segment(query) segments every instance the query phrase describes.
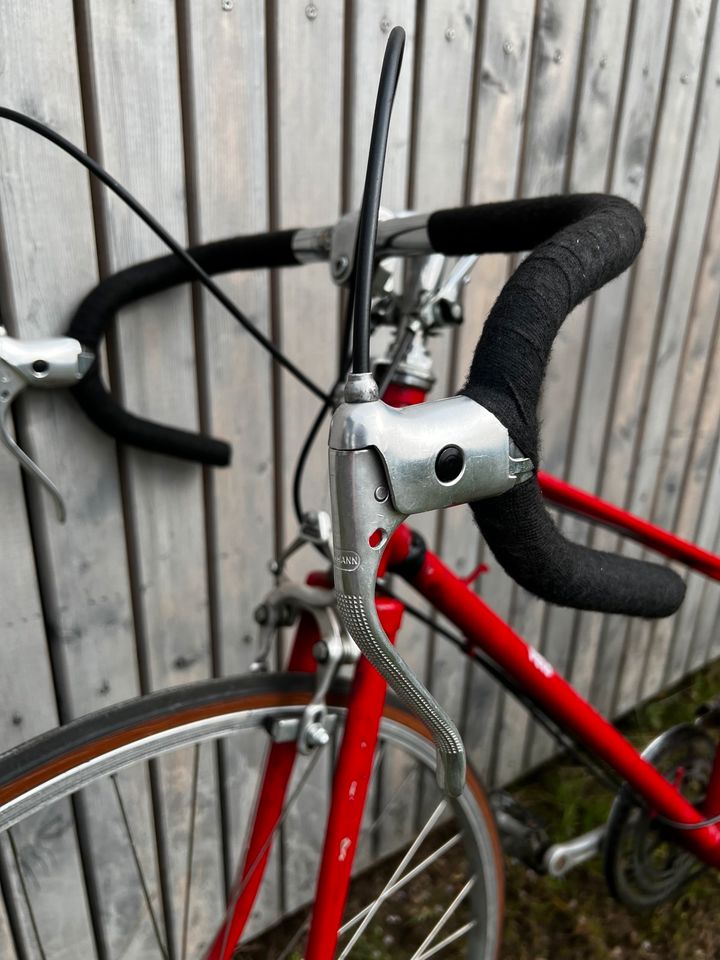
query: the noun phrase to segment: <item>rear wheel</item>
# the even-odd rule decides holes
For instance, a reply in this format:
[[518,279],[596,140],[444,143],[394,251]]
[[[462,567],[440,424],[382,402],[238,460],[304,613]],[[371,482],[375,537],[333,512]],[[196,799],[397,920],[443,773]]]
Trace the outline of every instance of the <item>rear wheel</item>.
[[[200,960],[223,918],[226,892],[245,843],[273,720],[299,718],[314,692],[313,676],[280,673],[207,681],[139,698],[44,735],[0,757],[0,872],[19,955],[52,960],[68,957]],[[363,958],[493,958],[499,947],[503,904],[502,857],[492,815],[480,783],[471,775],[459,799],[445,802],[434,783],[434,750],[422,725],[390,698],[384,711],[365,818],[336,956]],[[261,891],[236,957],[301,958],[327,814],[334,755],[342,734],[349,687],[335,686],[327,700],[332,740],[308,757],[298,757]]]

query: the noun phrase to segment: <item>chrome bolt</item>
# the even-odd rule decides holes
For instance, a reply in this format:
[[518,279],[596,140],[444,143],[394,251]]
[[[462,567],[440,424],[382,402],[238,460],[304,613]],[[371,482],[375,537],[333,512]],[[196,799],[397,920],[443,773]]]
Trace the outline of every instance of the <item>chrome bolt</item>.
[[318,662],[323,663],[328,659],[328,653],[327,644],[321,640],[314,644],[312,649],[312,653],[314,657]]
[[271,560],[268,565],[269,572],[274,575],[280,573],[281,567],[277,560]]
[[329,743],[330,737],[329,733],[322,724],[318,722],[314,722],[307,727],[306,734],[306,742],[310,747],[325,746]]
[[374,494],[375,498],[378,502],[383,503],[388,499],[389,493],[387,487],[380,485],[375,489]]
[[553,61],[558,64],[562,62],[562,58],[563,58],[561,50],[557,49],[554,54],[553,57]]
[[261,625],[268,624],[270,617],[270,613],[266,604],[261,604],[254,612],[254,618],[257,623]]
[[680,77],[680,82],[685,85],[689,83],[690,83],[690,79],[691,79],[688,73],[682,73]]
[[333,274],[336,278],[342,276],[347,269],[349,263],[349,259],[346,255],[342,255],[333,261]]
[[513,44],[510,40],[506,40],[503,44],[503,52],[507,55],[513,52],[514,48]]
[[445,34],[444,34],[446,41],[450,42],[454,40],[456,35],[456,31],[453,27],[449,27],[445,30]]
[[385,34],[389,32],[391,28],[392,24],[388,17],[383,17],[380,22],[380,28],[381,32],[385,33]]
[[309,3],[305,8],[305,14],[307,18],[312,21],[317,18],[319,11],[317,6],[313,3]]
[[234,0],[222,0],[222,9],[225,11],[229,11],[233,9],[234,4]]

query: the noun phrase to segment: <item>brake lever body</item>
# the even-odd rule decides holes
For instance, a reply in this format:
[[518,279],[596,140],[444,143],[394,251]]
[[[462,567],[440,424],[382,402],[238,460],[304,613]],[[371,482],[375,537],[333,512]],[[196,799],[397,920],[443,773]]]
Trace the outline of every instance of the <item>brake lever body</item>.
[[382,552],[393,533],[407,516],[502,494],[532,475],[532,463],[516,451],[505,427],[491,413],[467,397],[458,397],[397,409],[380,402],[375,381],[370,374],[349,375],[344,402],[334,413],[330,433],[329,467],[333,528],[333,561],[338,610],[348,633],[401,699],[429,727],[437,752],[437,781],[442,790],[453,797],[462,793],[466,766],[463,742],[451,718],[420,682],[388,640],[375,609],[375,589]]
[[4,328],[0,326],[0,440],[25,470],[42,484],[55,500],[59,521],[64,522],[66,514],[64,502],[59,490],[53,482],[17,443],[10,432],[8,420],[12,403],[26,387],[55,388],[71,386],[83,377],[93,362],[93,356],[85,351],[79,341],[66,337],[57,337],[23,341],[8,336]]

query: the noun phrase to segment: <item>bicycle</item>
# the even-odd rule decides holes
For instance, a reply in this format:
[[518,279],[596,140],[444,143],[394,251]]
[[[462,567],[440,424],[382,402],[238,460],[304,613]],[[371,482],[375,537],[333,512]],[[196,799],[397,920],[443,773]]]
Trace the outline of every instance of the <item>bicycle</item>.
[[[130,268],[103,281],[80,305],[64,338],[24,343],[0,336],[2,438],[27,470],[61,502],[59,491],[11,438],[5,422],[12,402],[26,386],[69,387],[92,420],[121,442],[214,466],[229,462],[227,444],[140,419],[121,408],[102,384],[98,359],[103,336],[119,307],[198,277],[252,333],[254,329],[210,278],[225,271],[329,261],[335,282],[354,286],[352,372],[348,372],[350,322],[338,382],[344,393],[333,414],[329,440],[332,517],[300,510],[299,481],[294,485],[302,530],[275,567],[276,585],[257,609],[263,650],[251,675],[211,680],[141,697],[42,735],[0,757],[0,834],[14,851],[12,828],[70,799],[81,822],[91,792],[124,827],[146,913],[139,949],[172,958],[249,956],[268,945],[254,913],[277,833],[291,823],[297,798],[325,764],[332,769],[331,799],[315,890],[298,894],[311,905],[275,956],[327,960],[377,948],[398,898],[454,863],[446,909],[417,916],[415,926],[403,928],[403,954],[422,960],[452,948],[473,959],[494,957],[501,940],[503,879],[500,833],[513,854],[557,877],[602,851],[610,888],[623,903],[648,908],[676,894],[700,864],[720,865],[720,753],[710,731],[719,709],[711,704],[702,724],[687,724],[665,732],[640,754],[424,544],[403,522],[413,514],[470,502],[481,531],[499,562],[520,584],[549,600],[579,608],[649,617],[670,616],[683,602],[684,582],[669,568],[573,546],[563,539],[545,512],[542,499],[618,529],[654,550],[720,580],[720,558],[539,471],[537,404],[552,340],[572,306],[633,263],[645,229],[639,211],[619,198],[593,195],[524,200],[378,220],[384,146],[402,50],[402,33],[394,30],[384,62],[362,210],[333,226],[238,238],[184,250],[93,161],[44,126],[5,109],[0,113],[49,138],[80,160],[129,203],[169,244],[174,254]],[[552,843],[505,796],[488,798],[478,778],[466,768],[462,741],[453,722],[392,648],[406,607],[391,591],[390,574],[404,579],[460,632],[438,631],[487,668],[618,789],[608,823],[568,842]],[[179,904],[152,896],[133,823],[143,783],[168,754],[192,749],[190,824],[194,831],[202,744],[224,757],[248,757],[245,772],[258,771],[257,790],[232,795],[238,812],[250,811],[238,871],[213,930],[190,922],[191,876]],[[482,252],[533,250],[508,281],[486,323],[462,394],[428,404],[428,334],[459,319],[461,282]],[[436,256],[464,258],[428,290],[417,272],[399,293],[380,261]],[[383,819],[414,776],[421,778],[428,811],[410,844]],[[285,557],[304,543],[313,543],[330,563],[300,586],[283,577]],[[395,347],[371,373],[368,344],[371,321],[395,328]],[[275,632],[298,623],[286,669],[270,671]],[[256,331],[252,335],[322,400],[322,414],[334,403]],[[92,874],[84,881],[98,908],[112,911],[112,898]],[[362,907],[352,894],[380,876],[379,891]],[[116,948],[98,919],[98,950],[108,957]],[[35,929],[40,956],[62,955],[62,945],[43,942]],[[365,869],[379,850],[395,859],[368,873]],[[384,793],[381,771],[395,775],[394,789]],[[352,681],[339,676],[343,667],[353,668]]]

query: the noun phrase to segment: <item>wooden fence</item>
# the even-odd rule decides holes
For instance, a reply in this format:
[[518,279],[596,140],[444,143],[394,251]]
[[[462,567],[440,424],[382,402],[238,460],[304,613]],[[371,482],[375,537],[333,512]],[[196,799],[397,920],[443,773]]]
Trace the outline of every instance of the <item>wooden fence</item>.
[[[711,548],[720,549],[720,339],[717,334],[720,293],[720,17],[717,0],[216,0],[5,0],[0,6],[0,103],[28,112],[90,150],[182,241],[195,242],[278,227],[327,224],[359,202],[379,62],[390,26],[400,22],[409,35],[389,146],[384,202],[389,208],[427,210],[457,204],[568,191],[614,191],[642,206],[649,226],[639,264],[578,309],[561,333],[551,363],[543,403],[544,467]],[[89,424],[66,395],[29,396],[18,403],[13,425],[24,446],[58,484],[68,503],[69,522],[61,527],[47,498],[22,480],[15,461],[0,453],[2,520],[0,642],[0,727],[4,749],[72,718],[146,691],[247,668],[255,652],[252,610],[270,584],[266,562],[294,532],[289,490],[291,468],[317,404],[266,357],[213,300],[186,287],[124,311],[108,347],[113,388],[130,408],[168,423],[207,430],[233,442],[234,468],[212,472],[116,446]],[[163,251],[154,237],[75,163],[32,134],[4,123],[0,127],[0,312],[11,334],[30,337],[62,332],[80,298],[106,274]],[[513,585],[488,557],[492,569],[478,583],[484,597],[602,709],[615,716],[720,653],[719,590],[693,574],[681,613],[657,624],[548,607]],[[62,892],[83,867],[68,808],[68,830],[35,824],[17,833],[14,855],[4,844],[2,880],[13,923],[0,908],[0,955],[10,958],[36,957],[33,923],[57,932],[50,956],[96,957],[91,922],[65,903]],[[491,784],[504,783],[549,755],[549,741],[484,674],[466,674],[458,655],[422,627],[406,626],[399,649],[459,719],[474,763]],[[292,359],[324,385],[333,380],[340,302],[323,265],[272,276],[266,273],[223,279],[223,286]],[[457,389],[490,305],[512,266],[511,257],[486,257],[467,290],[465,326],[437,346],[438,395]],[[203,771],[203,819],[196,870],[204,895],[191,919],[197,929],[222,890],[217,773],[209,755]],[[459,571],[469,572],[484,554],[466,510],[420,518],[417,526]],[[188,768],[163,764],[164,870],[185,862],[184,810],[174,795]],[[30,891],[33,917],[19,894],[18,860],[46,849],[61,866],[45,884],[41,865]],[[97,859],[114,857],[112,832],[103,821],[103,797],[88,798],[88,836]],[[326,504],[325,458],[320,443],[305,479],[307,505]],[[117,917],[114,936],[126,956],[142,957],[147,928],[126,931]],[[618,537],[563,519],[568,535],[607,548],[618,547]]]

